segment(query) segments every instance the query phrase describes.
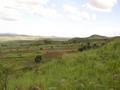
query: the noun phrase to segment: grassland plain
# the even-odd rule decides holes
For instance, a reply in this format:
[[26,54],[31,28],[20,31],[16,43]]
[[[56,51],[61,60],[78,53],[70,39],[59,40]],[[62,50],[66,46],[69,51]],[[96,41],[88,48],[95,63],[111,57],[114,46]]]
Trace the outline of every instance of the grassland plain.
[[[86,44],[85,42],[81,44],[82,43],[52,44],[37,45],[35,44],[26,44],[22,46],[18,45],[20,43],[11,45],[12,44],[7,44],[7,46],[2,44],[0,62],[1,63],[0,68],[0,90],[15,90],[15,88],[19,88],[21,90],[28,90],[32,86],[37,86],[42,90],[120,90],[120,41],[119,37],[114,39],[110,40],[111,41],[102,46],[98,48],[94,48],[86,49],[85,50],[81,52],[67,53],[63,55],[60,57],[48,58],[48,60],[43,60],[40,64],[36,64],[34,63],[34,59],[35,55],[40,54],[44,54],[44,49],[51,50],[49,49],[56,50],[58,46],[60,50],[61,49],[64,49],[68,47],[71,48],[77,48]],[[101,41],[100,41],[96,43],[101,45]],[[91,45],[96,42],[96,41],[91,44],[90,42],[90,46]]]

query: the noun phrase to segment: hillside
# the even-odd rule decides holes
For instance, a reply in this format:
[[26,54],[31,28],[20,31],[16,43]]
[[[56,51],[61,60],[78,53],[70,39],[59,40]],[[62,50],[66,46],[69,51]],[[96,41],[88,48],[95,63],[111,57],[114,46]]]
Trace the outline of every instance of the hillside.
[[81,42],[94,41],[102,40],[106,40],[111,39],[109,37],[98,35],[91,35],[91,36],[83,38],[78,37],[74,38],[68,40],[69,43],[74,43],[72,42],[76,43]]
[[[31,86],[39,86],[40,88],[40,90],[120,90],[119,82],[120,80],[120,38],[115,38],[110,42],[99,48],[94,49],[86,50],[82,52],[77,52],[63,55],[62,58],[53,58],[49,61],[44,61],[39,64],[35,64],[28,60],[32,60],[29,58],[25,63],[23,59],[22,58],[22,62],[15,61],[16,63],[12,67],[16,68],[25,67],[21,69],[20,69],[12,74],[9,79],[8,86],[9,90],[14,90],[15,86],[16,87],[22,88],[19,90],[29,90],[27,89]],[[32,55],[27,55],[30,56]],[[7,66],[9,65],[8,63]]]
[[87,38],[89,39],[107,39],[109,37],[98,35],[91,35],[91,36]]

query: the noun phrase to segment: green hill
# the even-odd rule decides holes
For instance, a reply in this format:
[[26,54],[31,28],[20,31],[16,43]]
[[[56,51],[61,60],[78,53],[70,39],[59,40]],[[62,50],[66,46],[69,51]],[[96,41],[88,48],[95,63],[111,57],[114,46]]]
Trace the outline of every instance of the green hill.
[[91,35],[93,36],[82,38],[78,37],[74,38],[68,40],[68,43],[75,43],[88,42],[101,41],[107,41],[105,40],[110,41],[108,40],[112,38],[110,38],[105,36],[97,35]]
[[[22,89],[20,90],[28,90],[29,87],[35,85],[40,87],[41,89],[39,90],[120,90],[120,38],[116,38],[118,39],[115,39],[103,46],[99,48],[87,50],[82,52],[79,52],[68,54],[63,55],[62,58],[54,58],[49,61],[42,62],[41,64],[37,64],[37,65],[29,62],[25,64],[26,67],[15,72],[9,76],[8,84],[7,88],[9,89],[7,90],[14,90],[15,87],[18,87]],[[17,68],[20,67],[21,64],[17,64],[17,62],[16,61]],[[15,69],[15,66],[11,67],[13,68],[14,67]]]
[[109,37],[98,35],[93,35],[89,37],[87,38],[89,39],[107,39]]

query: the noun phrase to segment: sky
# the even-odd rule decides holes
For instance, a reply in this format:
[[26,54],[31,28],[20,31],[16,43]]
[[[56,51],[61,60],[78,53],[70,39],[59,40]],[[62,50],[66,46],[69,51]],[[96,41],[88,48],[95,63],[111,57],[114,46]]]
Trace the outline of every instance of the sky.
[[120,36],[120,0],[0,0],[0,33],[9,33],[24,34],[31,35],[50,36],[69,37],[86,37],[91,35],[96,34],[107,36]]

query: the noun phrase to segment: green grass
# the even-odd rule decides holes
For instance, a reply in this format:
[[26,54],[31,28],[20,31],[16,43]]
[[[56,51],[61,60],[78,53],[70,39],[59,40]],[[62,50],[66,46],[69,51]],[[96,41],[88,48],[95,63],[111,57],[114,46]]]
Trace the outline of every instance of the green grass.
[[[25,59],[25,57],[23,58],[22,62],[18,59],[17,58],[14,64],[13,64],[12,60],[11,63],[7,63],[2,61],[1,62],[4,67],[9,67],[15,70],[11,71],[11,72],[8,77],[7,90],[14,90],[16,86],[21,88],[21,90],[28,90],[29,87],[35,85],[40,87],[41,89],[42,90],[120,90],[120,40],[118,39],[116,39],[99,48],[94,49],[86,50],[82,52],[79,52],[68,54],[63,55],[62,58],[53,58],[49,61],[45,61],[40,63],[41,64],[36,64],[33,62],[31,61],[35,58],[30,59],[30,57],[29,57]],[[7,62],[10,62],[9,58]]]

